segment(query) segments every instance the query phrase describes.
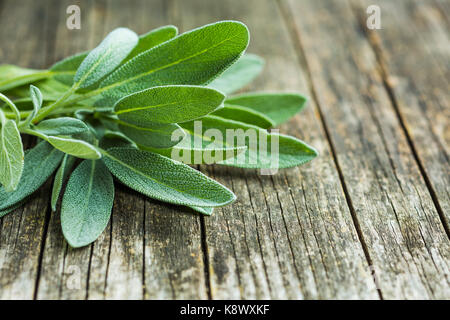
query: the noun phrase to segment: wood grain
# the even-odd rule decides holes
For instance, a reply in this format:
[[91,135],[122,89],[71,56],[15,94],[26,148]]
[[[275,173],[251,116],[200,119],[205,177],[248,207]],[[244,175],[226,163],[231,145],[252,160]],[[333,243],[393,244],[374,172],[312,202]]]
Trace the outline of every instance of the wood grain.
[[[255,172],[215,167],[214,177],[232,189],[238,196],[237,203],[217,211],[212,217],[205,217],[206,236],[210,265],[212,298],[261,299],[374,298],[378,297],[362,247],[359,241],[316,109],[312,100],[307,109],[282,128],[282,132],[297,136],[318,148],[321,156],[311,163],[299,168],[284,170],[273,176],[262,176]],[[304,75],[299,67],[296,56],[285,25],[276,3],[272,1],[225,1],[217,2],[192,1],[182,3],[183,25],[191,28],[222,19],[237,19],[247,24],[252,35],[249,51],[263,56],[266,60],[266,71],[250,88],[256,90],[268,90],[295,91],[310,95]]]
[[293,23],[305,54],[315,95],[331,139],[357,221],[361,227],[362,236],[373,264],[378,285],[384,298],[449,298],[449,241],[421,173],[387,92],[384,87],[375,55],[357,21],[352,18],[352,9],[348,3],[323,1],[290,1],[286,4],[286,10],[295,13],[308,11],[307,15],[292,15]]
[[[300,92],[310,97],[307,109],[280,128],[281,132],[294,135],[319,149],[320,157],[305,166],[281,171],[275,176],[265,176],[256,171],[214,166],[201,166],[200,170],[232,189],[238,196],[236,203],[216,210],[211,217],[200,216],[187,209],[151,200],[117,183],[112,219],[95,244],[79,249],[70,249],[62,236],[58,211],[53,213],[49,209],[50,181],[22,208],[0,219],[0,299],[358,299],[449,299],[449,166],[449,42],[449,4],[443,0],[418,1],[357,0],[339,1],[313,0],[182,1],[146,0],[47,0],[19,5],[14,0],[0,0],[0,62],[42,69],[69,55],[95,47],[107,33],[119,26],[128,27],[141,34],[165,24],[174,24],[184,31],[218,20],[229,19],[241,20],[249,26],[252,35],[249,51],[263,56],[266,61],[265,72],[245,90],[291,91]],[[366,6],[377,3],[382,9],[382,30],[371,32],[365,29]],[[71,4],[79,4],[82,14],[82,30],[67,30],[65,9]],[[33,140],[26,139],[26,146],[33,146]]]

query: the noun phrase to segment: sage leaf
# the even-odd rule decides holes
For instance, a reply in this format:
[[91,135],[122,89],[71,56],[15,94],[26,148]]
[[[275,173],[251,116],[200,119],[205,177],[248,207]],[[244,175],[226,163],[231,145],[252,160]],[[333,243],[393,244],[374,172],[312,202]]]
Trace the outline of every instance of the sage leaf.
[[175,204],[190,206],[199,206],[212,207],[223,206],[234,201],[236,197],[230,190],[196,170],[186,165],[160,155],[154,153],[132,148],[110,148],[102,159],[115,177],[124,184],[133,189],[144,194],[151,198]]
[[15,204],[10,207],[0,210],[0,218],[8,214],[22,206],[23,206],[26,201],[26,199]]
[[13,206],[21,201],[33,193],[44,184],[44,183],[54,171],[63,158],[63,153],[58,150],[54,149],[51,145],[46,142],[40,142],[38,145],[25,154],[24,167],[22,176],[16,190],[10,193],[6,192],[4,188],[0,188],[0,211]]
[[85,58],[88,56],[89,52],[82,52],[66,58],[54,64],[49,70],[56,73],[54,79],[68,86],[72,86],[74,82],[74,77],[76,72]]
[[93,146],[87,142],[80,140],[71,138],[61,137],[48,136],[46,140],[53,146],[67,154],[75,156],[79,158],[86,159],[97,159],[101,158],[101,153]]
[[195,211],[209,216],[212,215],[214,208],[210,207],[203,207],[189,206],[189,208],[193,209]]
[[251,93],[231,97],[226,100],[226,103],[242,106],[252,109],[265,115],[272,120],[275,126],[282,124],[297,113],[304,108],[307,98],[299,94],[285,93]]
[[70,171],[75,163],[76,158],[66,154],[64,157],[60,166],[56,173],[53,184],[51,199],[51,206],[53,211],[56,211],[56,207],[62,187],[64,183],[67,179],[69,175]]
[[217,163],[227,159],[236,157],[240,153],[244,152],[247,148],[246,146],[229,146],[225,143],[217,143],[209,137],[205,135],[201,135],[197,139],[189,133],[177,144],[170,148],[152,148],[148,146],[139,145],[140,148],[146,150],[157,153],[186,164],[208,164]]
[[44,70],[39,70],[24,68],[12,65],[0,65],[0,91],[3,92],[18,87],[32,83],[39,80],[47,78],[51,76],[51,72]]
[[78,119],[69,117],[61,117],[59,118],[50,119],[42,121],[37,125],[34,128],[39,131],[46,135],[51,135],[55,136],[62,135],[71,135],[81,133],[89,130],[88,126],[82,121]]
[[17,189],[22,175],[24,163],[24,152],[21,137],[15,121],[4,118],[3,114],[0,114],[0,117],[3,117],[0,132],[0,183],[7,192],[11,192]]
[[160,44],[173,38],[178,34],[178,30],[174,25],[170,25],[160,27],[140,36],[138,43],[131,52],[128,56],[122,63],[125,63],[141,53],[155,47]]
[[[247,168],[285,168],[292,167],[303,164],[313,159],[317,156],[317,151],[303,142],[295,138],[275,133],[269,133],[265,130],[242,122],[224,119],[216,116],[207,116],[201,119],[201,128],[204,132],[210,129],[214,129],[221,132],[222,140],[223,145],[229,144],[230,132],[234,135],[233,140],[236,146],[247,146],[247,150],[236,157],[225,160],[221,164],[238,167]],[[190,132],[194,132],[194,122],[182,124],[181,126]],[[216,136],[215,143],[220,143],[219,137]],[[272,148],[273,145],[278,146],[278,151]],[[263,148],[262,143],[267,145]]]
[[99,46],[92,50],[83,61],[77,71],[74,78],[75,85],[78,87],[85,88],[92,86],[115,69],[128,55],[136,45],[138,42],[138,36],[132,31],[126,28],[118,28],[113,31],[101,42]]
[[148,89],[126,96],[117,102],[114,107],[114,112],[122,121],[134,124],[147,121],[157,123],[173,123],[184,122],[196,119],[208,114],[221,107],[225,97],[223,94],[215,90],[203,87],[193,86],[163,86]]
[[114,196],[114,187],[113,178],[104,164],[100,161],[84,160],[72,173],[66,187],[61,206],[61,225],[64,236],[70,246],[75,248],[84,246],[96,240],[99,235],[104,231],[109,221],[113,204]]
[[[40,131],[31,129],[28,129],[23,132],[33,135],[37,136],[51,144],[52,146],[61,151],[70,155],[85,159],[97,159],[101,158],[101,153],[92,145],[88,142],[80,139],[64,136],[49,136]],[[83,138],[87,139],[85,133],[90,133],[90,131],[86,131],[80,134]]]
[[32,85],[30,85],[30,95],[33,106],[33,109],[26,119],[23,126],[28,127],[42,106],[43,100],[43,96],[40,90],[36,87]]
[[[179,143],[184,138],[184,133],[180,126],[176,124],[162,124],[146,122],[136,125],[120,121],[119,122],[119,130],[129,138],[138,144],[146,147],[161,148],[169,148]],[[176,135],[174,139],[172,138],[174,133],[177,129],[182,134]]]
[[234,64],[231,66],[222,74],[208,85],[208,87],[213,88],[222,92],[229,94],[234,92],[244,87],[252,81],[256,76],[260,74],[263,69],[264,65],[264,60],[258,56],[253,54],[245,54]]
[[248,30],[243,23],[231,21],[225,21],[208,25],[185,33],[137,56],[113,72],[101,82],[99,91],[107,98],[106,102],[113,103],[126,95],[156,86],[184,84],[185,85],[203,85],[214,79],[239,58],[246,48],[249,40]]
[[274,126],[276,124],[269,118],[261,113],[246,107],[232,105],[226,104],[225,107],[216,111],[212,114],[227,119],[239,121],[257,126],[261,128],[267,129]]

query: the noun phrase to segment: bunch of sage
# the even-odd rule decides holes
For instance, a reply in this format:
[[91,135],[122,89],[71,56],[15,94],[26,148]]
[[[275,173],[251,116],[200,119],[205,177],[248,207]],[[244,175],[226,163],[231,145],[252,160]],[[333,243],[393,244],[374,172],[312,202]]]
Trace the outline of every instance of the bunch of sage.
[[[176,26],[165,26],[140,36],[125,27],[113,31],[93,50],[69,57],[44,70],[27,69],[11,65],[0,65],[0,217],[18,208],[55,173],[50,202],[54,211],[63,189],[60,209],[63,234],[72,247],[84,246],[94,241],[107,226],[113,206],[114,192],[113,177],[127,186],[151,198],[177,205],[185,206],[209,216],[215,207],[227,205],[236,199],[233,192],[182,161],[175,160],[172,155],[179,154],[181,159],[195,157],[202,163],[215,163],[246,168],[272,168],[270,158],[276,151],[262,152],[262,139],[255,144],[244,138],[239,145],[211,137],[210,131],[226,134],[227,130],[253,131],[268,144],[276,140],[277,169],[300,165],[316,157],[317,151],[300,140],[267,130],[286,121],[304,107],[306,98],[296,93],[252,93],[229,95],[245,86],[261,72],[264,62],[259,56],[244,53],[248,45],[249,33],[245,24],[233,21],[220,21],[179,35]],[[37,136],[38,142],[34,148],[24,151],[21,135]],[[201,131],[196,130],[196,123],[201,120]],[[206,161],[206,154],[213,161]]]

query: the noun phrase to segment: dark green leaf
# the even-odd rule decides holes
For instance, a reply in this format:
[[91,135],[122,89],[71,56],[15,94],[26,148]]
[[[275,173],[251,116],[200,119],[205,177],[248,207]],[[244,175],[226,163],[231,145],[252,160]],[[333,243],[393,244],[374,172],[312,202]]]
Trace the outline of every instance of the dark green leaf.
[[49,69],[54,72],[59,72],[54,78],[58,81],[68,86],[72,86],[74,81],[74,77],[76,72],[85,58],[88,56],[89,52],[82,52],[64,59],[64,60],[57,62]]
[[175,204],[191,206],[200,206],[213,207],[225,205],[235,200],[234,194],[228,189],[194,169],[188,166],[157,154],[132,148],[113,148],[108,150],[103,159],[107,166],[114,176],[127,186],[152,198],[163,201]]
[[22,177],[17,188],[14,192],[7,193],[3,188],[0,188],[0,211],[10,207],[21,201],[38,189],[48,178],[54,171],[63,158],[63,153],[55,149],[46,142],[42,142],[25,154],[24,170],[23,171]]
[[202,85],[211,81],[237,60],[248,45],[249,35],[246,26],[238,22],[224,21],[202,27],[183,34],[141,54],[116,70],[101,83],[99,91],[113,103],[126,95],[156,86],[181,84],[186,85]]

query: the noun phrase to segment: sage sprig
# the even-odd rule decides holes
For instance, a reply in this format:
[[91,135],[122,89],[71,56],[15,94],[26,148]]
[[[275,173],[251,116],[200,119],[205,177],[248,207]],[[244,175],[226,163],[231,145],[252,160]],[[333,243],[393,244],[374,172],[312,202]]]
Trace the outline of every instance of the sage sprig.
[[[234,21],[222,21],[201,27],[179,35],[176,26],[164,26],[139,36],[129,29],[121,28],[114,30],[93,50],[75,55],[56,63],[47,70],[28,69],[9,65],[0,65],[0,217],[18,208],[56,172],[50,201],[52,210],[57,211],[57,199],[61,199],[61,221],[63,234],[72,247],[81,247],[93,242],[105,229],[110,218],[114,197],[114,178],[123,184],[153,199],[187,207],[202,214],[211,215],[214,208],[227,205],[237,199],[232,191],[193,168],[190,164],[215,164],[246,168],[273,169],[293,167],[308,162],[317,156],[317,151],[299,139],[268,130],[288,120],[304,107],[307,98],[295,93],[249,93],[233,95],[256,77],[262,71],[264,59],[252,54],[244,54],[249,42],[249,32],[244,24]],[[35,147],[24,152],[21,135],[37,136],[38,142]]]

